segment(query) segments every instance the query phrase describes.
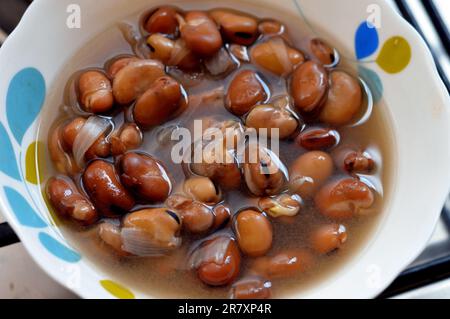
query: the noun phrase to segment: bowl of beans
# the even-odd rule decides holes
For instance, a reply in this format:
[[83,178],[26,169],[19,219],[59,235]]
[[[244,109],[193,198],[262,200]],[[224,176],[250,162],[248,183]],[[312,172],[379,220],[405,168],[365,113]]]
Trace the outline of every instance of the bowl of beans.
[[0,50],[0,98],[4,101],[0,118],[0,208],[36,262],[59,282],[84,298],[221,298],[244,299],[290,298],[374,298],[420,253],[432,231],[450,185],[449,101],[424,42],[384,1],[320,1],[294,0],[196,1],[118,0],[80,1],[34,1],[19,26]]

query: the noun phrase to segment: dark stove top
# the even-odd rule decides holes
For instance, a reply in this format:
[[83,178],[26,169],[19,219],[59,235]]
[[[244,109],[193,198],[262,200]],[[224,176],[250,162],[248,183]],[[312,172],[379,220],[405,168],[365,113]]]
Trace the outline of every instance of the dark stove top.
[[[431,296],[425,290],[433,288],[432,297],[450,296],[450,199],[442,210],[442,215],[434,236],[425,250],[413,264],[402,272],[389,288],[381,294],[379,298],[398,297],[409,297],[418,298]],[[385,0],[391,3],[409,23],[413,25],[425,39],[433,54],[440,75],[450,93],[450,1],[446,0]],[[1,0],[0,7],[0,45],[17,24],[26,8],[33,0]],[[7,223],[2,223],[0,227],[0,248],[17,243],[19,240]]]

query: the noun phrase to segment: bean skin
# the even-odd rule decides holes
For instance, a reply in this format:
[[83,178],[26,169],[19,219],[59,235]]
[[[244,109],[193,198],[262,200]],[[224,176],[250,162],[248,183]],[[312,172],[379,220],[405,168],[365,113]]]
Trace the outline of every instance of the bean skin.
[[292,163],[289,171],[290,177],[290,182],[289,187],[291,191],[299,195],[303,198],[312,198],[319,188],[332,174],[334,170],[333,160],[332,160],[331,156],[324,152],[318,151],[311,151],[300,156]]
[[127,257],[131,255],[131,254],[123,250],[123,242],[121,234],[121,228],[108,222],[102,222],[98,227],[98,235],[101,240],[116,252],[116,254],[122,257]]
[[134,199],[128,191],[120,182],[117,175],[113,164],[107,162],[102,160],[95,160],[89,164],[84,173],[82,179],[84,188],[97,209],[103,216],[112,217],[125,213],[131,210],[135,204]]
[[166,200],[170,193],[172,188],[171,182],[163,166],[156,160],[152,157],[148,155],[131,152],[124,154],[119,163],[120,179],[123,185],[130,191],[146,202],[162,202]]
[[371,189],[366,184],[355,178],[348,178],[330,182],[321,188],[315,197],[315,204],[321,214],[332,219],[349,219],[360,213],[362,210],[370,208],[374,202],[374,195]]
[[203,57],[208,57],[212,56],[219,51],[223,44],[221,35],[216,24],[207,13],[199,11],[190,11],[184,16],[185,24],[181,26],[181,36],[184,40],[188,48],[197,55]]
[[97,114],[101,113],[105,113],[111,110],[114,104],[114,98],[112,92],[111,83],[107,76],[101,72],[97,71],[86,71],[79,76],[78,84],[79,100],[82,107],[85,111]]
[[272,245],[273,235],[272,225],[266,216],[258,211],[249,209],[239,212],[237,215],[234,222],[234,229],[240,249],[245,254],[252,257],[264,256],[270,249]]
[[199,202],[183,196],[177,194],[170,196],[166,202],[166,205],[171,209],[180,214],[183,220],[183,228],[192,233],[204,233],[209,230],[210,230],[214,222],[214,214],[208,207],[203,204]]
[[186,103],[182,92],[181,85],[171,77],[165,76],[156,80],[150,87],[137,101],[133,111],[134,119],[139,126],[145,129],[162,124],[175,116],[182,110]]
[[362,89],[357,79],[342,71],[332,71],[330,78],[331,84],[326,103],[324,105],[319,117],[322,122],[335,126],[340,126],[349,124],[362,107]]
[[175,9],[169,6],[163,6],[158,9],[153,13],[149,17],[145,23],[144,27],[147,32],[152,33],[160,33],[164,34],[173,35],[177,33],[178,27],[178,21],[176,17],[177,13]]
[[233,284],[230,294],[230,299],[269,299],[271,295],[271,282],[257,276],[252,276],[240,280]]
[[69,217],[85,225],[93,224],[98,218],[97,211],[88,198],[80,193],[74,183],[68,177],[53,177],[47,182],[46,191],[47,197],[52,206],[56,211],[56,212],[62,216]]
[[288,278],[300,273],[310,270],[315,265],[315,259],[312,253],[305,249],[298,249],[296,250],[289,250],[283,251],[272,257],[262,257],[255,259],[251,267],[251,271],[266,278],[273,279]]
[[258,130],[262,128],[267,128],[267,136],[270,138],[272,129],[278,129],[279,138],[284,139],[288,138],[294,134],[297,129],[299,125],[297,120],[292,113],[285,109],[277,108],[270,105],[260,105],[254,107],[247,116],[245,124],[248,127],[254,128]]
[[238,73],[234,78],[230,84],[226,96],[226,105],[229,111],[237,116],[241,116],[247,113],[254,106],[266,100],[267,98],[267,94],[261,81],[255,72],[249,70],[245,70]]
[[314,250],[320,254],[325,254],[329,253],[338,249],[346,242],[347,238],[347,232],[345,226],[341,224],[326,224],[318,227],[314,230],[310,236],[311,245]]
[[[235,280],[239,273],[240,269],[241,261],[241,257],[237,246],[234,240],[231,240],[225,253],[224,257],[222,261],[208,260],[204,261],[197,269],[197,274],[200,280],[206,284],[212,286],[221,286],[229,284]],[[207,243],[207,245],[211,243]]]
[[334,146],[336,146],[340,139],[339,133],[335,130],[324,128],[312,128],[302,132],[296,139],[298,145],[308,150],[323,150],[328,149]]
[[301,65],[294,71],[291,82],[291,92],[296,106],[299,111],[305,113],[311,113],[318,110],[326,98],[328,89],[328,75],[325,69],[317,63],[309,60]]
[[227,40],[232,43],[248,46],[253,44],[256,40],[258,36],[258,25],[257,20],[249,16],[242,14],[235,13],[230,10],[225,10],[213,10],[210,14],[211,16],[220,27],[222,33]]
[[216,204],[220,201],[221,197],[220,191],[209,178],[205,177],[198,176],[194,176],[186,180],[184,184],[184,189],[185,193],[194,199],[207,204]]
[[140,60],[131,62],[117,72],[113,82],[113,93],[116,100],[119,104],[128,104],[132,102],[140,96],[151,87],[155,80],[163,76],[164,76],[164,66],[159,61],[153,60]]
[[64,142],[62,136],[63,125],[61,124],[55,128],[51,130],[49,134],[48,147],[50,157],[55,167],[59,173],[71,176],[73,176],[79,172],[80,170],[73,157],[65,151]]

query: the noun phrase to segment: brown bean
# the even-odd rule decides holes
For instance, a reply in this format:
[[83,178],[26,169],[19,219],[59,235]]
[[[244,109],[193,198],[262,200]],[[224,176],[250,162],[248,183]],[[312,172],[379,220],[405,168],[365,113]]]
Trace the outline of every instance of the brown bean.
[[240,45],[235,44],[231,44],[229,47],[229,52],[238,60],[242,62],[249,62],[250,60],[250,58],[248,52],[247,47]]
[[270,138],[272,129],[277,129],[279,138],[284,139],[288,138],[294,134],[297,129],[299,125],[297,120],[289,110],[277,108],[271,105],[260,105],[253,108],[248,115],[245,122],[246,126],[259,130],[264,128],[267,129],[267,136]]
[[257,196],[271,196],[281,193],[287,181],[287,170],[277,155],[268,150],[255,144],[249,144],[246,150],[244,168],[244,175],[247,186],[251,193]]
[[122,69],[128,65],[133,62],[139,61],[142,60],[137,57],[129,56],[125,57],[122,57],[115,60],[109,65],[107,69],[107,73],[110,79],[114,79],[118,72]]
[[338,126],[344,125],[350,123],[355,116],[361,110],[362,104],[362,89],[357,79],[350,75],[342,71],[333,71],[330,76],[331,84],[327,100],[322,109],[319,119],[323,122],[331,125]]
[[315,258],[308,250],[302,249],[290,250],[283,251],[272,257],[260,257],[254,261],[250,268],[255,273],[270,279],[287,278],[291,277],[299,273],[305,272],[311,269],[315,263]]
[[62,136],[63,125],[62,124],[49,131],[48,146],[49,153],[52,161],[55,167],[59,173],[68,175],[73,176],[79,172],[80,170],[74,159],[70,154],[66,153],[64,143]]
[[299,65],[305,61],[304,55],[299,51],[286,45],[285,41],[280,38],[274,38],[266,42],[255,45],[250,52],[252,62],[273,73],[280,76],[284,76],[292,72],[297,65]]
[[82,224],[89,225],[93,223],[97,220],[98,216],[97,212],[95,208],[87,197],[81,194],[73,182],[68,177],[53,177],[47,182],[46,191],[47,197],[52,206],[56,211],[60,215],[71,218],[82,223]]
[[151,14],[145,23],[144,27],[147,32],[152,33],[160,33],[164,34],[173,35],[177,33],[178,27],[178,21],[176,17],[177,13],[175,9],[169,6],[163,6],[158,9]]
[[137,149],[141,145],[143,140],[143,136],[141,131],[137,125],[133,123],[125,123],[118,133],[110,137],[111,149],[111,153],[115,156],[123,154],[130,150]]
[[344,167],[347,172],[352,173],[367,173],[372,171],[375,167],[375,163],[373,159],[365,152],[354,151],[349,153],[345,156],[344,163]]
[[298,145],[308,150],[321,150],[328,149],[337,145],[340,139],[340,136],[338,132],[334,130],[326,128],[312,128],[302,132],[296,139]]
[[212,230],[218,230],[218,229],[226,227],[228,225],[231,218],[231,213],[230,209],[226,206],[222,204],[218,205],[213,208],[214,219],[214,223],[212,227]]
[[214,222],[214,214],[208,207],[201,203],[181,195],[172,195],[167,199],[166,204],[169,208],[178,213],[181,217],[183,221],[183,228],[192,233],[203,233],[211,229]]
[[264,256],[270,249],[272,245],[273,235],[272,225],[266,216],[260,212],[252,209],[240,211],[235,218],[233,227],[236,234],[238,243],[241,250],[244,254],[253,257]]
[[266,100],[267,98],[267,92],[266,92],[262,81],[256,73],[250,70],[245,70],[240,72],[234,77],[229,86],[226,96],[226,106],[230,112],[238,116],[246,114],[254,106]]
[[374,202],[374,195],[371,189],[366,184],[359,180],[354,178],[348,178],[330,182],[321,188],[315,197],[315,204],[321,214],[327,217],[335,219],[346,219],[351,218],[372,206]]
[[261,198],[258,204],[261,210],[273,218],[277,218],[281,219],[296,216],[300,212],[303,203],[301,198],[297,195],[282,194],[276,197],[269,197]]
[[181,36],[184,40],[188,48],[201,57],[206,57],[213,56],[222,46],[222,38],[217,26],[215,23],[207,13],[199,11],[190,11],[185,16],[185,24],[181,25]]
[[105,216],[112,217],[118,214],[126,213],[133,208],[135,202],[133,198],[120,182],[118,178],[113,164],[107,162],[102,160],[95,160],[89,164],[84,173],[82,179],[84,188],[92,201],[99,212]]
[[152,157],[148,155],[131,152],[125,154],[119,161],[120,180],[127,189],[137,195],[138,197],[147,202],[162,202],[167,199],[172,189],[171,182],[164,167],[156,160]]
[[95,113],[104,113],[110,111],[114,104],[114,99],[110,81],[105,74],[99,71],[87,71],[82,73],[78,80],[78,84],[79,100],[82,107],[85,111]]
[[[77,117],[64,126],[62,130],[62,137],[64,144],[64,146],[67,152],[72,152],[73,147],[75,140],[77,136],[80,132],[87,120],[81,117]],[[86,152],[84,157],[88,160],[96,158],[96,157],[105,158],[109,156],[111,152],[111,145],[106,139],[103,133]]]
[[329,65],[335,64],[335,63],[338,58],[338,56],[336,56],[336,52],[334,48],[331,47],[321,39],[315,38],[310,41],[310,49],[314,57],[321,63],[326,66]]
[[320,226],[313,231],[310,236],[310,240],[312,248],[317,252],[321,254],[325,254],[329,253],[338,249],[346,242],[347,238],[347,232],[345,226],[341,224],[326,224]]
[[130,256],[131,254],[123,250],[123,242],[120,227],[108,222],[102,222],[98,227],[98,235],[101,240],[116,252],[119,256],[124,257]]
[[236,13],[230,10],[222,9],[217,10],[210,11],[211,16],[220,27],[221,31],[224,36],[229,42],[247,46],[252,45],[256,40],[258,36],[258,24],[256,19],[252,17],[240,13]]
[[133,111],[134,119],[138,125],[144,128],[160,125],[174,117],[187,105],[183,95],[181,85],[171,77],[165,76],[155,80],[153,84],[150,87],[137,101]]
[[284,33],[285,29],[284,25],[277,21],[271,20],[266,20],[261,22],[260,21],[258,28],[259,32],[264,35],[280,35]]
[[152,52],[151,54],[151,58],[156,59],[167,65],[168,65],[171,60],[174,51],[175,45],[175,41],[172,40],[160,34],[153,34],[147,39],[147,43],[150,47]]
[[[210,257],[203,260],[197,269],[197,275],[201,281],[208,285],[215,286],[221,286],[229,284],[235,280],[238,275],[240,270],[241,258],[238,248],[234,240],[230,240],[223,257],[219,260]],[[208,241],[203,245],[208,249],[216,249],[213,246],[216,241],[220,240],[220,237]],[[214,252],[210,252],[209,255],[214,255]]]
[[322,66],[317,63],[309,60],[301,65],[294,71],[291,82],[291,93],[295,103],[295,105],[300,112],[309,113],[316,111],[324,103],[328,89],[328,76],[326,71]]
[[163,76],[164,76],[164,65],[155,60],[140,60],[138,61],[131,62],[120,70],[116,75],[113,82],[113,93],[117,102],[121,104],[128,104],[132,102],[140,96],[151,87],[155,80]]
[[231,299],[269,299],[271,295],[271,285],[270,281],[268,281],[260,277],[256,276],[252,276],[239,280],[238,282],[234,283],[231,289],[230,296]]
[[324,152],[318,151],[311,151],[300,156],[292,163],[289,171],[290,177],[289,187],[291,191],[299,195],[303,198],[312,198],[322,184],[330,177],[334,170],[333,161],[330,155]]
[[211,180],[207,177],[198,176],[194,176],[186,180],[184,184],[184,192],[192,198],[206,204],[216,204],[220,201],[221,197],[221,193],[220,191]]

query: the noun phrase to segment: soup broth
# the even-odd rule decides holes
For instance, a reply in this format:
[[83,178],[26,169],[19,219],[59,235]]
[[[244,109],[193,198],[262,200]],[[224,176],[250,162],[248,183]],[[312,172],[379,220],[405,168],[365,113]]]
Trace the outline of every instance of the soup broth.
[[[275,218],[265,212],[261,212],[271,225],[273,236],[271,248],[265,255],[272,257],[283,251],[303,250],[308,252],[314,260],[311,267],[304,271],[295,272],[285,278],[270,278],[254,271],[255,260],[265,256],[251,257],[241,251],[241,264],[237,281],[250,277],[257,277],[271,283],[271,296],[277,298],[287,297],[306,292],[310,287],[324,283],[334,273],[342,270],[349,261],[363,251],[381,219],[389,198],[390,189],[391,167],[393,162],[392,141],[387,108],[382,101],[370,106],[370,90],[361,82],[363,96],[362,107],[349,123],[342,125],[326,125],[316,118],[310,119],[294,107],[291,111],[300,124],[294,135],[279,142],[279,159],[288,169],[302,155],[315,150],[309,150],[299,145],[299,134],[314,128],[331,128],[339,134],[338,143],[323,150],[335,158],[336,151],[345,146],[363,151],[374,161],[375,167],[365,172],[349,172],[334,166],[332,175],[327,179],[327,183],[347,178],[359,180],[369,187],[374,197],[372,205],[350,218],[340,219],[332,218],[319,212],[313,197],[300,199],[301,208],[296,216],[287,218]],[[234,217],[228,226],[216,231],[208,231],[201,234],[192,234],[181,229],[182,245],[164,257],[123,256],[117,253],[99,237],[98,226],[102,219],[119,226],[121,217],[102,216],[95,224],[86,226],[55,212],[62,232],[93,266],[110,277],[126,286],[150,296],[165,298],[228,298],[233,282],[213,287],[199,280],[197,269],[190,269],[188,259],[197,244],[218,232],[236,239],[236,216],[245,208],[256,208],[261,211],[260,199],[267,196],[256,196],[247,188],[244,177],[238,189],[222,190],[222,202],[228,207]],[[225,97],[235,76],[244,70],[253,70],[270,89],[266,99],[259,104],[269,104],[284,96],[289,96],[293,70],[287,75],[277,75],[252,61],[244,63],[233,56],[234,69],[223,75],[213,76],[203,69],[200,73],[180,71],[176,66],[166,67],[167,73],[181,84],[189,102],[187,107],[181,114],[159,125],[143,129],[143,143],[135,151],[151,155],[161,162],[170,178],[172,187],[171,194],[184,194],[184,181],[193,175],[191,171],[187,174],[185,165],[172,162],[171,151],[174,144],[167,139],[176,128],[185,127],[192,130],[194,120],[212,118],[217,122],[232,120],[245,124],[246,117],[232,114],[225,105]],[[47,141],[50,133],[59,125],[81,115],[86,118],[91,115],[83,111],[79,101],[77,86],[80,75],[87,70],[105,70],[121,56],[137,56],[142,59],[149,59],[153,50],[145,43],[149,33],[142,27],[155,9],[149,8],[148,12],[129,17],[97,36],[70,59],[52,88],[41,118],[38,140]],[[249,7],[240,4],[240,10],[261,22],[267,19],[278,21],[285,26],[287,43],[310,58],[312,54],[309,44],[315,37],[296,16],[270,9]],[[345,226],[346,241],[335,250],[318,254],[311,243],[311,233],[318,225],[337,224]],[[40,160],[42,169],[40,179],[43,185],[52,177],[59,174],[49,155],[45,153]],[[115,106],[116,111],[105,116],[112,118],[116,128],[129,119],[134,103],[129,107]],[[345,57],[346,52],[340,52],[341,57],[338,66],[327,68],[328,74],[334,70],[343,70],[354,77],[359,77],[354,67]],[[212,3],[200,5],[193,2],[176,7],[180,14],[192,10],[207,10],[215,7]],[[139,201],[129,212],[147,208],[165,207],[163,202]],[[74,180],[83,194],[82,171],[74,176]],[[260,36],[249,48],[268,41],[272,36]],[[294,194],[287,185],[278,193]],[[224,39],[226,49],[230,51],[232,43]],[[114,161],[113,157],[107,156],[108,161]],[[128,109],[122,112],[118,109]]]

